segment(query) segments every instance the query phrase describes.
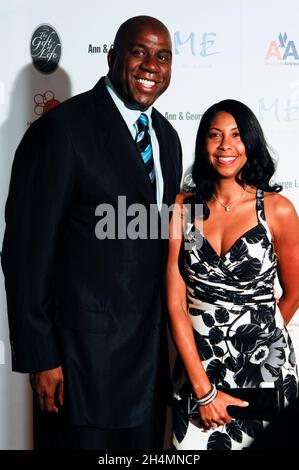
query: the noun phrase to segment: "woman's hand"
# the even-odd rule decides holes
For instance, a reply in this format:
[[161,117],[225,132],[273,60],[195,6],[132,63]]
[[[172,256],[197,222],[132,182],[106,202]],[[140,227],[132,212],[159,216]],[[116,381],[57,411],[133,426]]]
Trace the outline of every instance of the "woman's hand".
[[214,400],[210,404],[206,405],[199,406],[199,413],[203,424],[205,429],[216,428],[221,425],[227,424],[231,422],[232,418],[227,412],[227,406],[232,405],[234,406],[245,407],[250,404],[247,402],[231,396],[230,395],[218,390],[218,392]]

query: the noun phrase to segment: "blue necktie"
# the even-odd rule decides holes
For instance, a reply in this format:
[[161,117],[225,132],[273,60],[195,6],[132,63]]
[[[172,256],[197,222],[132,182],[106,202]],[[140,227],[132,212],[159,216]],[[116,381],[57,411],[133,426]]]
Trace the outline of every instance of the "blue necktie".
[[136,129],[137,133],[135,140],[138,149],[142,158],[154,190],[154,193],[156,190],[156,177],[154,164],[152,147],[151,140],[149,132],[149,123],[147,115],[143,112],[139,117],[135,124]]

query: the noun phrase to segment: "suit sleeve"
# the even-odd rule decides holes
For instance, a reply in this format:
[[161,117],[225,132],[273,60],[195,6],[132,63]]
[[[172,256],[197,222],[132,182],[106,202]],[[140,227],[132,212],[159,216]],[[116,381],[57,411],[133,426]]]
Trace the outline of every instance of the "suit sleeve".
[[2,266],[5,277],[13,370],[20,372],[34,372],[54,368],[60,366],[59,348],[56,340],[53,319],[55,299],[55,268],[58,262],[56,255],[59,237],[66,221],[74,189],[75,171],[75,157],[70,138],[61,122],[56,118],[45,115],[34,123],[27,131],[17,150],[13,164],[9,192],[5,210],[6,227],[2,253]]
[[181,188],[182,172],[183,171],[182,166],[182,149],[180,140],[178,134],[177,135],[178,145],[179,149],[178,156],[178,171],[177,186],[177,190],[176,194],[178,194],[181,192]]

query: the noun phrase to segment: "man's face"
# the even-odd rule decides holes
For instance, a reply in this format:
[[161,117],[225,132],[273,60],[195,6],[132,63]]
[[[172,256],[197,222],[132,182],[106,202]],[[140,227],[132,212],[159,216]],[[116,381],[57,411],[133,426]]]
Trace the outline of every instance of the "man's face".
[[122,44],[114,50],[110,51],[108,55],[109,69],[109,76],[113,84],[118,92],[127,103],[142,110],[147,108],[152,105],[155,101],[167,88],[170,82],[172,57],[171,48],[171,40],[167,31],[149,26],[145,27],[143,26],[133,30],[131,34],[127,33],[123,38]]

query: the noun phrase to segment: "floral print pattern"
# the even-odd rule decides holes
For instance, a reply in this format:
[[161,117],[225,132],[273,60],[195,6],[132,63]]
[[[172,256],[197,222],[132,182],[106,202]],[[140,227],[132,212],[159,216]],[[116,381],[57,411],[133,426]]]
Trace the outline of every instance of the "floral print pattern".
[[[257,205],[258,224],[240,237],[226,254],[220,257],[194,224],[188,226],[185,235],[188,246],[187,250],[182,250],[181,271],[186,283],[190,319],[193,326],[196,345],[203,364],[211,382],[218,386],[227,388],[244,387],[250,388],[263,386],[274,387],[279,390],[281,404],[285,405],[296,399],[298,381],[294,349],[273,294],[273,290],[277,267],[277,262],[272,243],[270,232],[266,222],[264,213],[263,192],[257,189]],[[187,407],[183,392],[188,380],[179,360],[175,368],[175,389],[173,413],[174,417],[174,435],[173,444],[176,449],[241,449],[250,445],[252,441],[263,429],[265,422],[253,420],[235,420],[215,430],[203,431],[199,422],[189,421]]]

